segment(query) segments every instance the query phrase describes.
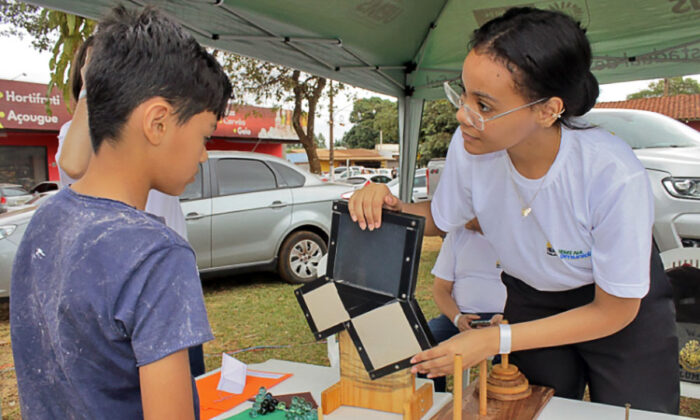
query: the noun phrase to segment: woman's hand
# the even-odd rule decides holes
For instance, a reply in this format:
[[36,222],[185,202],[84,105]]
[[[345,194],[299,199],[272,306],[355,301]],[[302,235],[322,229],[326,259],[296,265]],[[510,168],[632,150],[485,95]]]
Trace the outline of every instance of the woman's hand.
[[462,314],[459,318],[457,322],[457,327],[461,333],[462,332],[473,328],[470,326],[471,321],[480,319],[480,316],[479,316],[475,314]]
[[495,314],[490,320],[491,325],[493,326],[497,326],[501,323],[503,319],[503,315],[501,314]]
[[474,231],[483,235],[483,232],[481,228],[479,223],[478,218],[475,217],[466,223],[465,226],[466,229]]
[[463,358],[463,369],[473,366],[498,352],[499,338],[499,329],[494,327],[471,329],[456,335],[433,348],[417,354],[410,362],[416,364],[411,368],[411,373],[425,373],[429,379],[453,373],[455,355],[460,354]]
[[356,192],[355,192],[350,199],[348,206],[353,221],[357,222],[362,230],[369,228],[370,231],[381,226],[381,214],[383,208],[396,211],[402,211],[403,205],[399,198],[393,195],[385,184],[377,183],[371,183]]

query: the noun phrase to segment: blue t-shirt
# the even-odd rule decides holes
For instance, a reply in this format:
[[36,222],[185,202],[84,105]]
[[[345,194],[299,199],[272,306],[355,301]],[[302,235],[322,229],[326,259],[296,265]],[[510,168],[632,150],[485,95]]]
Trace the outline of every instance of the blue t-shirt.
[[[209,326],[193,250],[184,239],[163,224],[159,218],[117,201],[81,195],[65,187],[38,209],[28,226],[17,252],[12,274],[10,308],[12,346],[22,412],[27,419],[120,418],[137,419],[143,417],[138,368],[181,350],[214,339]],[[193,395],[197,418],[199,413],[196,391],[193,380]]]

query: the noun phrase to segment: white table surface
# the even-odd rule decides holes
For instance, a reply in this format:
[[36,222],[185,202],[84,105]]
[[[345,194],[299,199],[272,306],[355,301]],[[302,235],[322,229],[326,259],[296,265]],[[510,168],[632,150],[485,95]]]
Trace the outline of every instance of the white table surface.
[[[263,363],[249,365],[249,369],[283,373],[292,373],[293,376],[270,389],[271,394],[285,394],[301,392],[311,392],[317,404],[321,405],[321,392],[332,385],[339,381],[339,369],[337,368],[271,359]],[[601,404],[561,398],[553,397],[539,416],[537,420],[625,420],[625,408]],[[324,415],[324,419],[333,420],[354,420],[358,419],[373,420],[401,420],[402,416],[397,414],[353,407],[342,406],[328,415]],[[656,420],[687,419],[688,417],[670,415],[637,410],[633,408],[630,415],[630,420]],[[428,419],[452,399],[452,395],[448,393],[434,393],[434,402],[433,407],[423,418]],[[224,419],[251,407],[252,402],[245,402],[213,419],[217,420]],[[423,384],[425,380],[418,378],[416,382],[417,387]],[[202,375],[207,376],[218,371],[218,369]]]

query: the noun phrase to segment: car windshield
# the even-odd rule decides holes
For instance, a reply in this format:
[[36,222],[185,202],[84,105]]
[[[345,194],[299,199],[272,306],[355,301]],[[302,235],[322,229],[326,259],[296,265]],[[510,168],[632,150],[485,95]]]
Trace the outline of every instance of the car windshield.
[[664,116],[651,113],[636,113],[616,112],[612,113],[592,112],[584,117],[586,121],[607,130],[621,138],[634,149],[677,147],[700,147],[700,133],[692,128],[680,122]]
[[8,197],[25,195],[29,194],[27,191],[19,187],[6,187],[2,189],[2,191],[3,195]]
[[347,179],[346,182],[350,184],[359,184],[363,183],[367,181],[368,180],[362,177],[351,177]]

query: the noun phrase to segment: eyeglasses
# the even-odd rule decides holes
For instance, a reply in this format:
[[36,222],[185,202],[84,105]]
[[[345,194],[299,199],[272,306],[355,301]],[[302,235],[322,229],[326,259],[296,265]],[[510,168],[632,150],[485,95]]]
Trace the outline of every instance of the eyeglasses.
[[546,100],[546,97],[512,109],[489,118],[485,119],[476,111],[472,110],[467,104],[463,102],[461,96],[450,86],[448,82],[444,82],[443,86],[447,98],[457,109],[464,108],[467,122],[479,131],[483,131],[486,122],[499,118],[514,112],[528,107]]

